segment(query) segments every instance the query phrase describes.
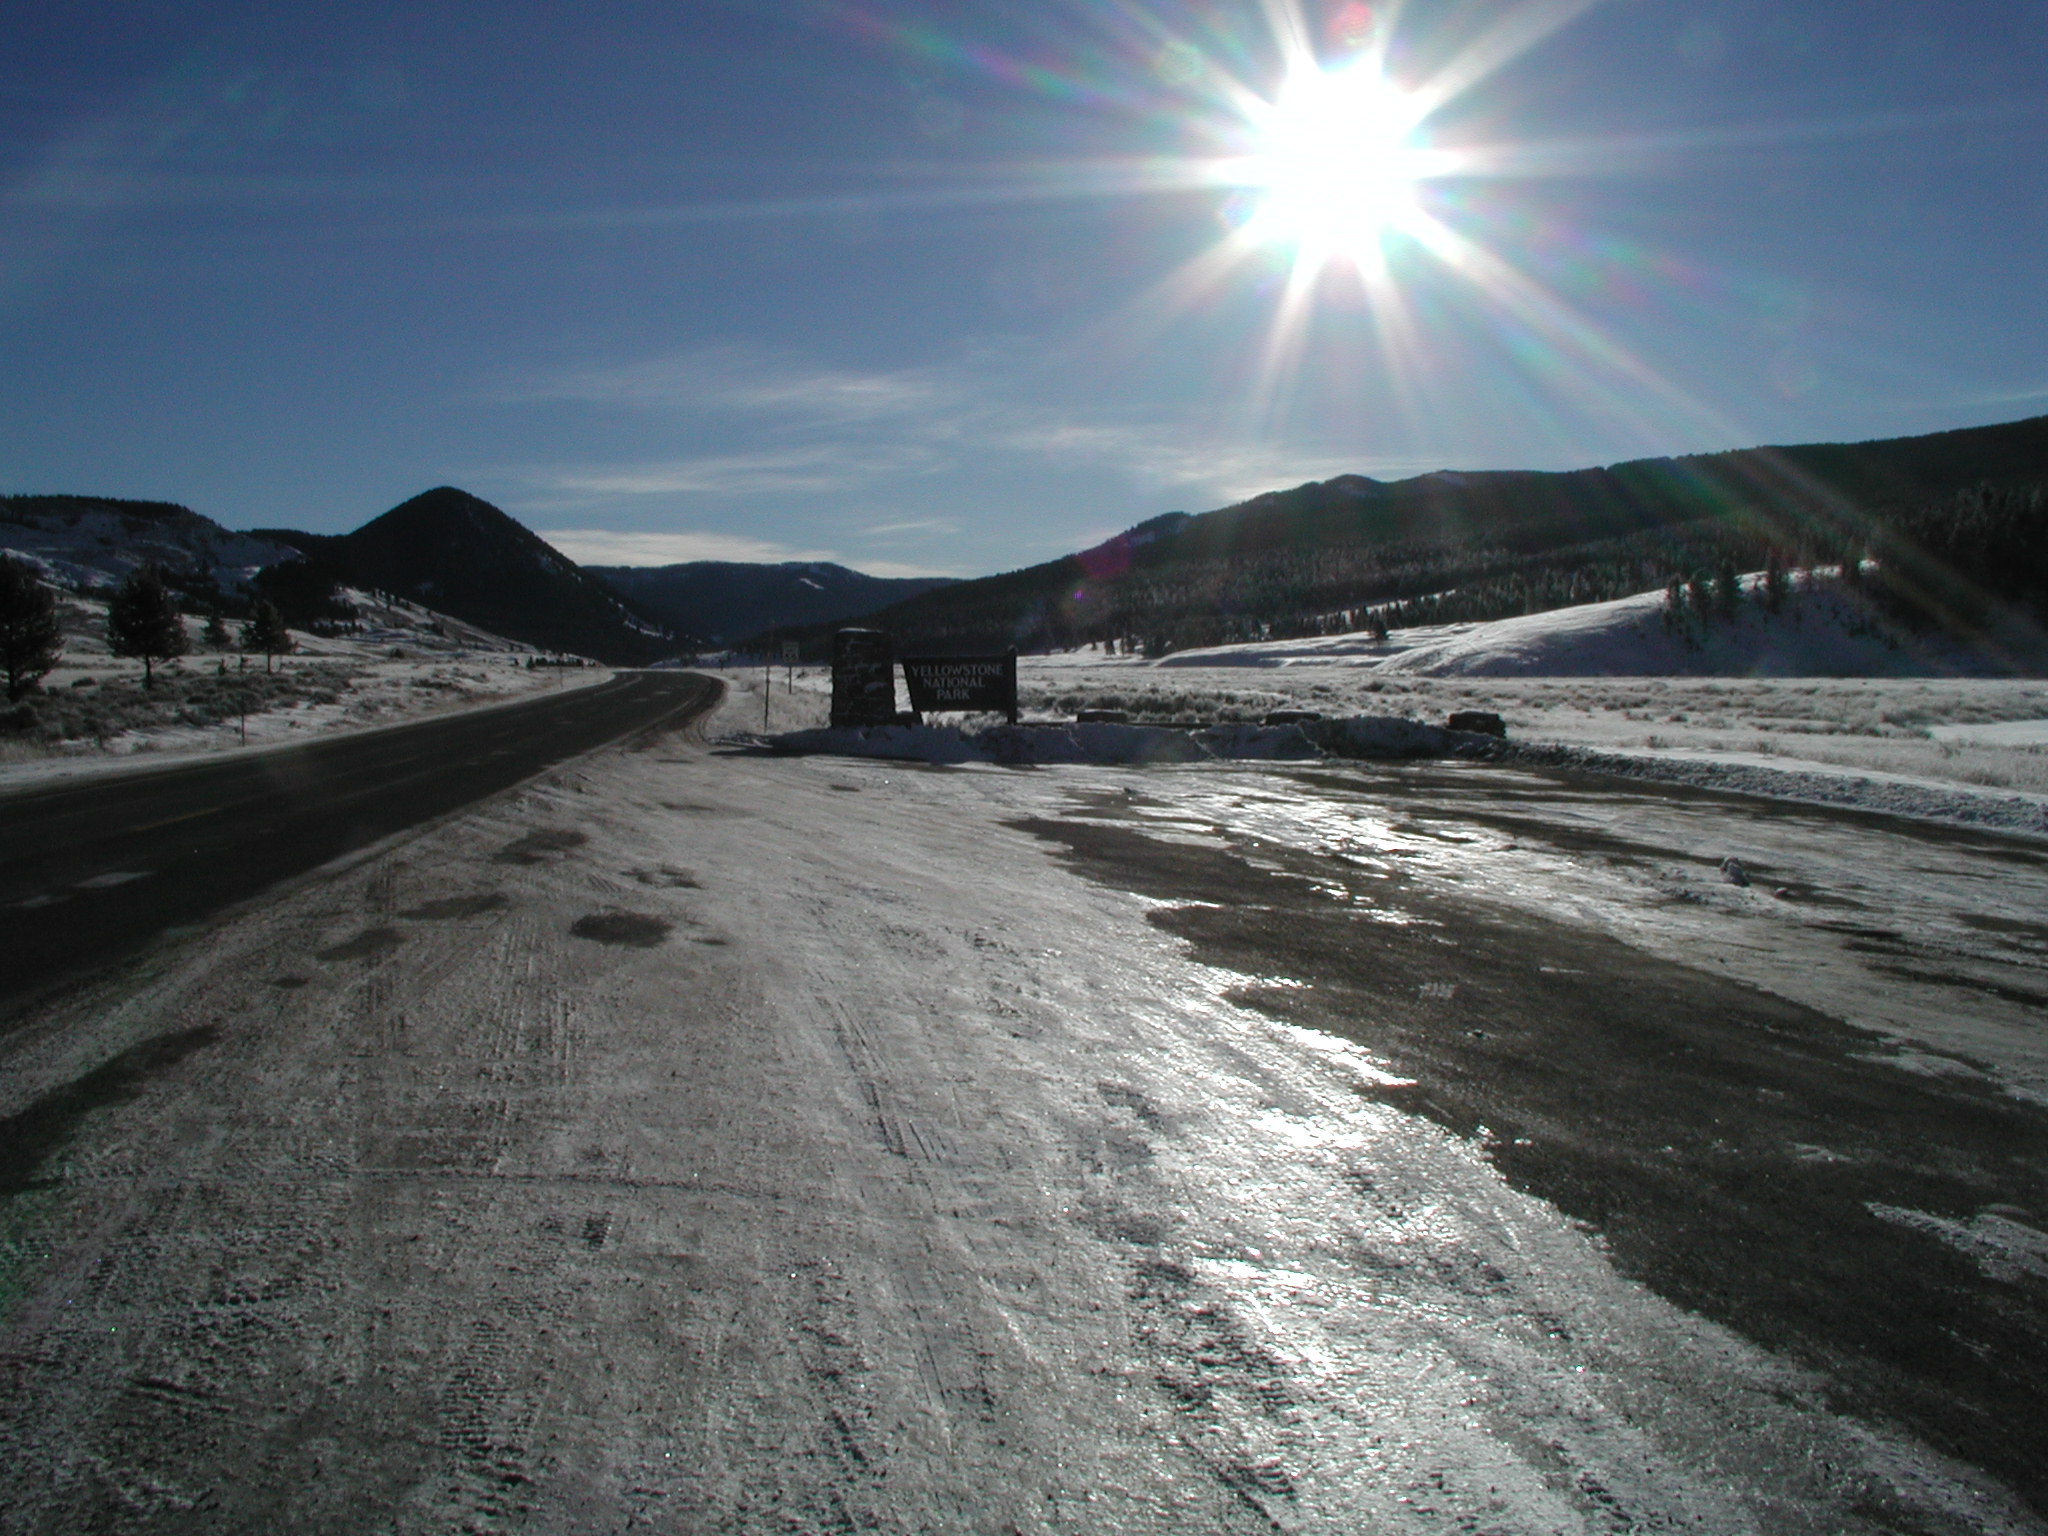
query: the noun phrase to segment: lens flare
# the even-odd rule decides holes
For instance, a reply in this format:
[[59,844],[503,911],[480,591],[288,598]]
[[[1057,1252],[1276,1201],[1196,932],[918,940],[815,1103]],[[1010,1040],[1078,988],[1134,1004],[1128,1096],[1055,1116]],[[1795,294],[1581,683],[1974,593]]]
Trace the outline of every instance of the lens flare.
[[1293,247],[1301,259],[1317,266],[1339,257],[1364,267],[1379,263],[1384,233],[1414,217],[1414,186],[1428,167],[1410,139],[1419,118],[1413,100],[1383,77],[1375,61],[1367,58],[1333,70],[1310,67],[1291,76],[1258,122],[1259,146],[1243,170],[1244,180],[1261,194],[1246,230],[1253,239]]

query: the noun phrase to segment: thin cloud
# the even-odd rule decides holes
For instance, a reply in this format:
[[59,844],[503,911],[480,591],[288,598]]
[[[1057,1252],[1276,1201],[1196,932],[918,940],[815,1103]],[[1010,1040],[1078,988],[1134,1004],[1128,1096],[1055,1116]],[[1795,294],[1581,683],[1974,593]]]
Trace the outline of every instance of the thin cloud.
[[[701,530],[651,531],[623,531],[585,527],[538,529],[540,538],[579,565],[653,567],[707,561],[767,564],[793,562],[847,563],[834,550],[797,547],[743,535]],[[863,560],[851,567],[871,576],[905,578],[962,575],[958,570],[911,562]]]
[[1375,459],[1365,455],[1265,441],[1233,443],[1188,425],[1145,423],[1098,424],[1051,421],[1010,429],[1002,440],[1009,450],[1061,458],[1106,461],[1123,467],[1136,477],[1161,486],[1198,490],[1229,500],[1346,473],[1394,475],[1420,472],[1429,466],[1415,462]]
[[863,560],[853,568],[867,575],[891,578],[966,577],[974,573],[958,567],[938,567],[927,564],[891,561]]
[[747,413],[789,418],[794,424],[868,421],[956,406],[961,394],[956,386],[934,370],[848,370],[809,365],[743,348],[705,348],[680,355],[598,368],[537,375],[503,387],[496,398],[513,401],[565,401],[711,414]]
[[[1431,466],[1371,461],[1331,448],[1220,434],[1211,423],[1075,419],[1067,412],[1004,398],[1003,371],[994,357],[984,355],[913,369],[869,370],[834,368],[743,347],[716,347],[668,357],[532,377],[506,389],[500,399],[578,401],[600,406],[755,419],[771,446],[657,463],[557,472],[548,481],[556,491],[587,497],[693,494],[729,496],[844,491],[882,478],[937,473],[1002,456],[1114,467],[1143,483],[1228,500],[1343,472],[1410,472]],[[866,537],[959,531],[927,520],[880,524],[863,531]]]
[[655,462],[551,471],[538,478],[553,492],[587,500],[688,494],[726,496],[843,491],[883,475],[915,474],[928,467],[930,457],[910,445],[822,443],[743,454],[715,454]]
[[790,561],[828,561],[836,558],[832,551],[802,549],[741,535],[705,531],[629,532],[587,527],[538,530],[540,537],[571,560],[584,565],[655,566],[703,561],[771,563]]
[[950,535],[957,534],[960,530],[956,523],[939,519],[894,522],[875,525],[860,530],[865,537],[886,539],[912,534],[929,534]]

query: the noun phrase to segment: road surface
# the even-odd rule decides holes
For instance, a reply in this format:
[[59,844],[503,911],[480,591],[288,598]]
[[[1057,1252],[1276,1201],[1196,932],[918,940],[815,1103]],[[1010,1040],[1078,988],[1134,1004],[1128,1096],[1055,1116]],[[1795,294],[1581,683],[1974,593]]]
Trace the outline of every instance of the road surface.
[[1485,1532],[1945,1533],[2043,1530],[2048,1074],[2041,1041],[2048,853],[2038,845],[1480,766],[1006,770],[747,757],[666,737],[650,751],[598,753],[156,951],[145,975],[102,977],[24,1018],[0,1056],[0,1531]]
[[0,971],[0,1010],[50,984],[133,951],[166,928],[188,926],[279,881],[515,784],[535,773],[632,732],[699,713],[717,698],[717,684],[687,673],[633,672],[592,688],[392,728],[0,796],[0,908],[8,933],[8,953]]

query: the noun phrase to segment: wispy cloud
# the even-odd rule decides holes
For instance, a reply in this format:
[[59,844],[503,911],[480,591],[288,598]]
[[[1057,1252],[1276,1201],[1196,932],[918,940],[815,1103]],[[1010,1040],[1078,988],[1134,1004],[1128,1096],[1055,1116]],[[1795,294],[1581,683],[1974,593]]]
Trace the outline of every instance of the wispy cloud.
[[834,560],[832,551],[799,548],[741,535],[706,531],[626,532],[596,528],[558,528],[538,530],[539,536],[564,555],[580,564],[638,566],[652,566],[703,561],[765,562]]
[[604,566],[658,566],[705,561],[768,563],[824,561],[847,564],[869,575],[888,577],[958,576],[964,572],[927,563],[861,559],[846,561],[835,550],[798,547],[739,534],[697,530],[625,532],[600,528],[570,527],[537,530],[541,538],[578,564]]
[[495,397],[513,401],[573,401],[646,410],[712,414],[751,414],[788,418],[792,424],[860,422],[945,409],[960,403],[960,388],[941,371],[912,369],[864,371],[829,368],[745,347],[719,347],[605,367],[536,374],[500,386]]
[[1379,459],[1356,453],[1270,440],[1232,440],[1196,424],[1151,422],[1087,423],[1048,419],[1012,424],[998,439],[1006,449],[1062,460],[1107,463],[1122,468],[1133,477],[1166,488],[1184,488],[1231,499],[1345,473],[1393,476],[1422,472],[1430,466],[1414,461]]
[[[538,375],[501,387],[499,399],[574,401],[691,416],[752,418],[767,446],[654,463],[554,472],[547,479],[557,489],[584,495],[719,494],[833,491],[889,475],[918,474],[1001,455],[1119,468],[1140,481],[1229,497],[1342,472],[1426,467],[1360,463],[1358,455],[1267,438],[1233,438],[1207,421],[1079,419],[1069,409],[1011,399],[1012,382],[996,359],[980,355],[944,365],[868,371],[828,367],[748,348],[722,347],[607,367]],[[868,533],[941,531],[922,523],[879,524]]]
[[532,477],[554,494],[553,507],[611,499],[682,495],[733,497],[783,493],[819,493],[845,490],[880,476],[914,474],[929,466],[930,456],[913,444],[832,442],[767,448],[753,453],[703,455],[655,461],[544,471]]
[[952,535],[960,531],[959,525],[949,520],[939,519],[926,519],[891,522],[873,525],[861,530],[862,536],[879,539],[891,539],[909,535],[923,534]]

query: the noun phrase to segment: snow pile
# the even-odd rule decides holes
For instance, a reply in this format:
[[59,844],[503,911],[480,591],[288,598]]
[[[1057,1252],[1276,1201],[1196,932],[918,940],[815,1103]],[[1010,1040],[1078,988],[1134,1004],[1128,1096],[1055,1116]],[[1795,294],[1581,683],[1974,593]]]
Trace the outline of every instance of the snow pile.
[[800,730],[761,738],[774,751],[797,754],[821,753],[935,763],[1082,764],[1123,765],[1211,761],[1301,761],[1324,757],[1387,758],[1486,754],[1495,744],[1490,739],[1395,717],[1358,717],[1350,719],[1269,725],[1225,724],[1199,729],[1108,723],[1041,723],[970,730],[955,726],[905,725]]
[[1511,765],[1599,773],[1721,792],[1749,795],[1936,821],[2006,833],[2048,836],[2048,796],[2000,793],[1882,773],[1859,773],[1817,764],[1784,767],[1737,759],[1737,755],[1615,753],[1560,744],[1517,744],[1502,747],[1498,755]]
[[1314,722],[1306,728],[1318,745],[1331,755],[1356,758],[1397,758],[1478,755],[1487,751],[1489,738],[1435,726],[1405,717],[1374,715]]

